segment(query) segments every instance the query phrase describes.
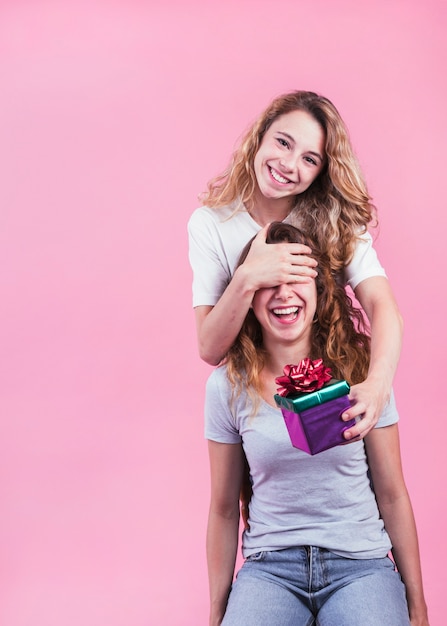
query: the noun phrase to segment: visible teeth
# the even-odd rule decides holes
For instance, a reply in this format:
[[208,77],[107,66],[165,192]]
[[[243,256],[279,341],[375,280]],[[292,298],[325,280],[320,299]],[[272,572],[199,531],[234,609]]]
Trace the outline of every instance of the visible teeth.
[[298,312],[299,307],[289,307],[287,308],[273,309],[273,313],[276,315],[287,315]]
[[289,179],[283,177],[277,172],[271,168],[270,167],[270,171],[272,176],[276,181],[284,184],[290,182]]

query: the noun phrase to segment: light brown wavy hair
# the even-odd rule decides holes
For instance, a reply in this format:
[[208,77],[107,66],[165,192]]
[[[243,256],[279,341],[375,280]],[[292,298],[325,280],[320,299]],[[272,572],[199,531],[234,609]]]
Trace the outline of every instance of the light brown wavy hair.
[[[367,376],[370,357],[370,337],[361,311],[353,305],[352,301],[346,292],[341,279],[331,268],[327,254],[320,251],[313,240],[293,226],[282,222],[273,222],[269,227],[266,241],[270,244],[285,242],[306,244],[312,249],[314,258],[318,260],[318,275],[316,279],[317,298],[316,315],[312,325],[310,354],[308,356],[312,359],[322,358],[326,366],[331,367],[333,377],[347,380],[350,385],[362,382]],[[246,389],[255,407],[257,406],[256,399],[262,388],[260,375],[264,366],[266,353],[263,344],[262,327],[250,308],[234,345],[230,349],[224,361],[227,367],[227,374],[233,389],[233,398],[239,396],[242,390]],[[245,247],[240,257],[238,265],[243,263],[250,249],[254,237]]]
[[252,125],[243,137],[226,170],[208,183],[208,190],[199,197],[205,205],[214,208],[235,204],[235,212],[244,205],[250,207],[257,185],[254,167],[254,159],[266,132],[273,122],[281,116],[297,110],[305,111],[317,121],[325,132],[325,164],[323,170],[307,190],[295,197],[295,203],[291,216],[297,219],[292,221],[317,242],[321,250],[327,253],[332,268],[337,271],[349,263],[352,257],[358,236],[366,230],[369,223],[376,220],[376,210],[371,201],[360,167],[353,150],[347,129],[337,109],[327,98],[310,91],[296,91],[277,97]]

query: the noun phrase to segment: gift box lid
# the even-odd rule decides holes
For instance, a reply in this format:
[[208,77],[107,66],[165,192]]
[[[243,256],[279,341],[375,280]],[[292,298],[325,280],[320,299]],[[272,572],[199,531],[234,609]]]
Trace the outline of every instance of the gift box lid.
[[273,395],[278,408],[284,408],[290,411],[297,413],[315,406],[321,404],[348,394],[350,390],[350,385],[344,380],[332,380],[318,390],[310,393],[297,393],[296,395],[284,397],[277,394]]

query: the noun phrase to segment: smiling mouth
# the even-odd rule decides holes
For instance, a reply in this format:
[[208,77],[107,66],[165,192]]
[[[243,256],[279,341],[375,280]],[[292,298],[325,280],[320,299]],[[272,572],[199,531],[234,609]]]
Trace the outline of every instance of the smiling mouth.
[[302,307],[293,306],[295,307],[279,308],[272,309],[272,313],[279,319],[286,321],[292,321],[296,320]]
[[285,184],[293,182],[291,180],[286,178],[281,175],[275,170],[273,168],[269,167],[270,173],[274,180],[281,184]]

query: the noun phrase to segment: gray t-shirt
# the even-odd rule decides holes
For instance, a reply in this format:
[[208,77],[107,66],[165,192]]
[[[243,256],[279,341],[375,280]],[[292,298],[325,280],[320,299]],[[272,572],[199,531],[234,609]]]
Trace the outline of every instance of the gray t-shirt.
[[[390,540],[380,516],[369,478],[367,461],[363,441],[335,447],[312,456],[292,446],[281,411],[269,405],[262,400],[257,414],[251,417],[251,407],[244,392],[231,405],[231,388],[226,375],[226,367],[219,367],[212,373],[207,382],[205,407],[205,438],[230,445],[242,443],[250,468],[253,491],[250,507],[249,530],[243,533],[242,548],[244,557],[263,551],[278,550],[295,546],[310,545],[327,549],[343,557],[363,559],[385,557],[391,548]],[[399,421],[393,395],[376,427],[385,427]]]

